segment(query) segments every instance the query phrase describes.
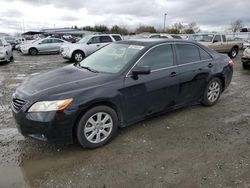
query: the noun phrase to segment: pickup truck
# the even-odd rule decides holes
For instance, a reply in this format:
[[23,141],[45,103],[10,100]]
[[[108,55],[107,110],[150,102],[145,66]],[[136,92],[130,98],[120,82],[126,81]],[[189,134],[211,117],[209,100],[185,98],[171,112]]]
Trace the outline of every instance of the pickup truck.
[[193,35],[193,37],[194,41],[196,41],[210,48],[211,48],[220,53],[227,53],[231,58],[235,58],[237,55],[239,51],[243,46],[243,42],[239,41],[227,41],[227,39],[225,35],[223,34],[197,34]]

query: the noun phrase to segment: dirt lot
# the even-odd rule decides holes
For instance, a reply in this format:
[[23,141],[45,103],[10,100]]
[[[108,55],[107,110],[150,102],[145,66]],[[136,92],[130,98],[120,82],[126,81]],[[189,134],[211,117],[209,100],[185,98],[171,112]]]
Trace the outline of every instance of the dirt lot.
[[250,107],[250,71],[246,71],[241,68],[240,55],[234,60],[236,65],[232,83],[224,93],[216,106],[208,108],[198,105],[178,110],[137,124],[119,131],[119,135],[109,144],[102,148],[94,150],[83,150],[78,146],[74,145],[60,146],[51,145],[22,137],[16,130],[9,105],[13,91],[27,76],[38,72],[42,72],[70,64],[57,55],[43,55],[34,57],[23,56],[15,52],[15,62],[0,66],[0,188],[15,187],[89,187],[93,188],[148,187],[189,187],[193,188],[198,187],[250,187]]

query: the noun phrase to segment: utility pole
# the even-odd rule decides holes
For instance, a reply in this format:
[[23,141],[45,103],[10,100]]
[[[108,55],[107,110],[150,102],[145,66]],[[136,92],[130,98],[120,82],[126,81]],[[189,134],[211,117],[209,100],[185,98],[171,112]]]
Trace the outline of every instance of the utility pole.
[[166,22],[166,19],[167,13],[164,13],[164,26],[163,29],[165,33]]

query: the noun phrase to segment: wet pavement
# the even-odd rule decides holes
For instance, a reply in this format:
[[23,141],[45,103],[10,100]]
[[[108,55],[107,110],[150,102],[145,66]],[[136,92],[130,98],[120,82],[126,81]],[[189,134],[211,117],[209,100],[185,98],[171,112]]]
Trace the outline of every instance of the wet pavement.
[[88,187],[92,188],[149,187],[233,187],[246,188],[250,187],[250,85],[250,71],[242,70],[240,59],[241,53],[235,60],[235,71],[231,85],[223,94],[218,104],[213,107],[205,107],[197,105],[177,110],[142,122],[120,130],[118,136],[109,144],[101,148],[93,150],[84,150],[76,145],[56,146],[26,138],[19,134],[11,114],[10,105],[11,96],[17,86],[30,75],[70,64],[57,55],[43,55],[34,57],[23,56],[15,52],[15,62],[0,66],[0,188],[18,187]]

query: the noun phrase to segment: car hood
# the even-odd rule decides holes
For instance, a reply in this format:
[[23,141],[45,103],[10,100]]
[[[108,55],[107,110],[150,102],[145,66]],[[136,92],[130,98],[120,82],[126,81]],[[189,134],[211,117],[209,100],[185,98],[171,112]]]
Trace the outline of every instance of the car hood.
[[55,70],[33,76],[24,81],[17,89],[16,93],[19,93],[24,98],[32,96],[39,96],[43,95],[47,98],[54,96],[59,97],[57,96],[68,94],[69,96],[74,94],[76,92],[82,91],[90,88],[100,86],[106,83],[110,80],[112,76],[108,74],[96,73],[91,72],[87,70],[74,65],[70,65]]

